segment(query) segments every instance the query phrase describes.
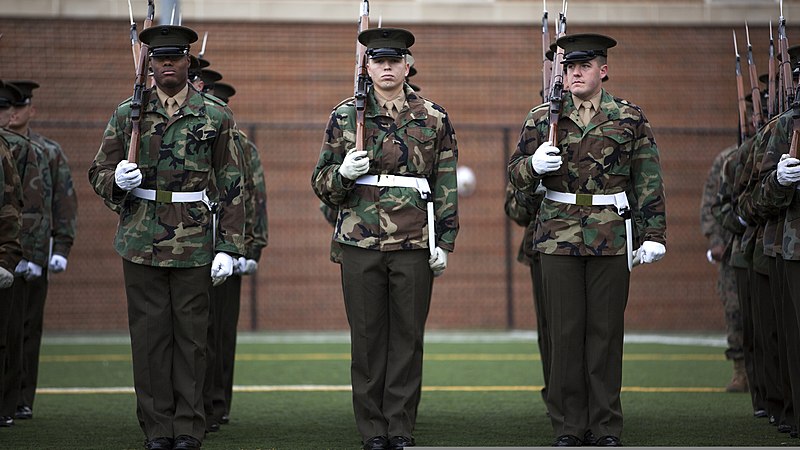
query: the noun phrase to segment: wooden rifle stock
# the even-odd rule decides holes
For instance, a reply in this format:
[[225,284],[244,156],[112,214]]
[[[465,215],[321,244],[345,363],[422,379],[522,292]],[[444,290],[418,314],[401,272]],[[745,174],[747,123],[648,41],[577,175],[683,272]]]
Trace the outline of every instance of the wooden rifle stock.
[[[549,96],[549,129],[548,140],[553,146],[557,146],[558,142],[558,122],[562,111],[563,91],[563,78],[564,70],[562,62],[564,55],[564,49],[558,46],[553,58],[551,88]],[[559,15],[559,21],[556,32],[556,39],[564,36],[566,31],[566,0],[565,0],[562,7],[562,11]]]
[[[131,135],[127,156],[127,160],[131,162],[138,162],[138,154],[141,138],[141,114],[143,106],[143,102],[144,92],[148,84],[149,72],[149,45],[140,42],[136,68],[136,74],[134,84],[134,90],[130,105]],[[144,23],[143,30],[151,27],[154,14],[154,4],[153,0],[148,0],[148,13]]]
[[746,108],[744,90],[741,69],[741,63],[736,38],[736,34],[734,29],[733,34],[733,38],[736,57],[736,62],[735,67],[737,88],[738,100],[739,126],[740,131],[739,142],[740,146],[746,139],[747,134],[746,113]]
[[[356,125],[355,150],[360,151],[364,150],[365,127],[365,112],[368,81],[366,47],[356,39],[356,64],[355,69],[354,92],[356,115]],[[368,0],[362,0],[358,28],[359,34],[369,28],[369,4]]]
[[546,9],[546,0],[543,0],[544,8],[542,19],[542,79],[543,83],[542,88],[542,97],[545,102],[549,100],[550,84],[552,73],[552,62],[546,57],[550,46],[550,39],[548,27],[548,13]]
[[750,80],[753,109],[753,119],[754,127],[757,131],[764,123],[762,112],[761,94],[758,84],[758,77],[752,53],[752,47],[749,35],[749,28],[746,23],[746,30],[748,53],[747,57],[748,61],[749,76]]
[[779,49],[781,57],[780,68],[781,66],[781,83],[783,87],[783,100],[782,105],[784,110],[790,108],[794,101],[794,83],[791,64],[791,60],[788,53],[788,39],[786,35],[785,24],[785,18],[781,15],[779,19]]

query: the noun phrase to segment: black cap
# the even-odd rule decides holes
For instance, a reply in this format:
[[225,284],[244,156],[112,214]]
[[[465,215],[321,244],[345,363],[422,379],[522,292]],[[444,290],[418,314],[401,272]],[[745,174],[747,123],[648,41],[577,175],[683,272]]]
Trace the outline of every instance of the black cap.
[[564,58],[561,64],[567,64],[577,62],[589,61],[599,56],[607,56],[607,49],[615,46],[617,42],[613,39],[609,37],[597,34],[577,34],[573,35],[567,35],[556,40],[556,45],[564,49]]
[[6,81],[7,84],[12,84],[22,92],[23,98],[20,102],[17,103],[13,106],[25,106],[31,103],[31,100],[33,96],[33,90],[40,87],[38,83],[28,80],[15,80],[13,81]]
[[148,28],[139,33],[139,37],[140,41],[149,46],[151,57],[167,56],[180,56],[189,54],[190,44],[195,42],[198,38],[196,32],[189,28],[181,26],[171,25],[161,25]]
[[200,76],[205,85],[212,86],[223,78],[222,74],[214,70],[210,69],[202,69],[200,72]]
[[412,33],[404,29],[390,28],[375,28],[363,31],[358,36],[358,41],[367,47],[366,53],[370,58],[393,57],[400,58],[409,53],[408,50],[414,43],[415,39]]
[[213,95],[221,99],[227,103],[232,96],[236,93],[234,87],[229,84],[221,82],[214,83]]
[[23,92],[19,88],[12,84],[0,82],[0,108],[5,109],[16,105],[23,101],[24,97]]

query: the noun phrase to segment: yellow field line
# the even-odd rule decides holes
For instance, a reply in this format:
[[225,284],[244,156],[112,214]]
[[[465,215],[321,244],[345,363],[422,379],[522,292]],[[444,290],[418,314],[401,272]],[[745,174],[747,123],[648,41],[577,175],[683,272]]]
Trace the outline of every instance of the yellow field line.
[[[349,392],[352,388],[348,385],[254,385],[244,386],[238,385],[233,388],[234,392],[251,393],[282,392]],[[423,391],[433,392],[539,392],[543,386],[423,386]],[[135,390],[131,387],[72,387],[68,388],[37,388],[37,394],[64,395],[112,394],[133,394]],[[653,393],[718,393],[725,392],[724,388],[700,387],[633,387],[623,387],[622,392]]]
[[[345,361],[350,359],[350,353],[303,353],[257,354],[236,354],[236,360],[241,361]],[[539,361],[541,357],[537,353],[523,354],[484,354],[425,354],[424,359],[430,361]],[[634,354],[624,354],[624,360],[629,361],[724,361],[725,357],[721,354]],[[40,355],[40,362],[79,362],[130,361],[130,355],[122,354],[86,354],[82,355]]]

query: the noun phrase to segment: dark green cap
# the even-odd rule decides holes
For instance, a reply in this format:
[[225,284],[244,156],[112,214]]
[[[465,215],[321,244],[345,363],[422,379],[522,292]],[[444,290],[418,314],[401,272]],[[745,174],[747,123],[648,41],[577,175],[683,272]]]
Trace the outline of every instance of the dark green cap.
[[400,58],[409,53],[408,50],[414,43],[415,39],[412,33],[404,29],[390,28],[375,28],[363,31],[358,36],[358,41],[367,47],[366,53],[370,58],[393,57]]
[[29,80],[16,80],[12,81],[6,81],[7,84],[11,84],[18,88],[23,94],[23,99],[19,102],[13,106],[25,106],[31,103],[31,100],[33,96],[33,90],[40,87],[38,83]]
[[607,56],[607,49],[615,46],[617,42],[613,39],[609,37],[597,34],[576,34],[562,37],[556,40],[556,45],[564,49],[564,56],[562,64],[567,64],[577,62],[589,61],[599,56]]
[[23,92],[19,88],[12,84],[0,82],[0,108],[5,109],[14,106],[23,101],[24,97]]
[[235,89],[229,84],[221,82],[214,83],[213,95],[219,98],[227,103],[232,96],[236,93]]
[[200,77],[201,73],[201,70],[206,68],[210,66],[210,62],[207,60],[198,58],[193,55],[189,55],[190,59],[190,65],[188,71],[189,75],[189,79],[193,81]]
[[196,32],[189,28],[181,26],[171,25],[160,25],[148,28],[139,33],[139,38],[141,42],[148,45],[151,57],[189,55],[190,44],[195,42],[198,38]]

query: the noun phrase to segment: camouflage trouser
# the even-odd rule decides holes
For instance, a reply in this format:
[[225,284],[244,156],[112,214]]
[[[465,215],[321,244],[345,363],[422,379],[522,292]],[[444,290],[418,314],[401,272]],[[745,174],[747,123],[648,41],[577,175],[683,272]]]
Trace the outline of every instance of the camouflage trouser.
[[726,358],[730,360],[741,359],[744,357],[743,351],[742,330],[742,318],[739,304],[737,286],[734,269],[726,262],[719,262],[719,268],[717,290],[723,305],[725,316],[728,347],[725,352]]

